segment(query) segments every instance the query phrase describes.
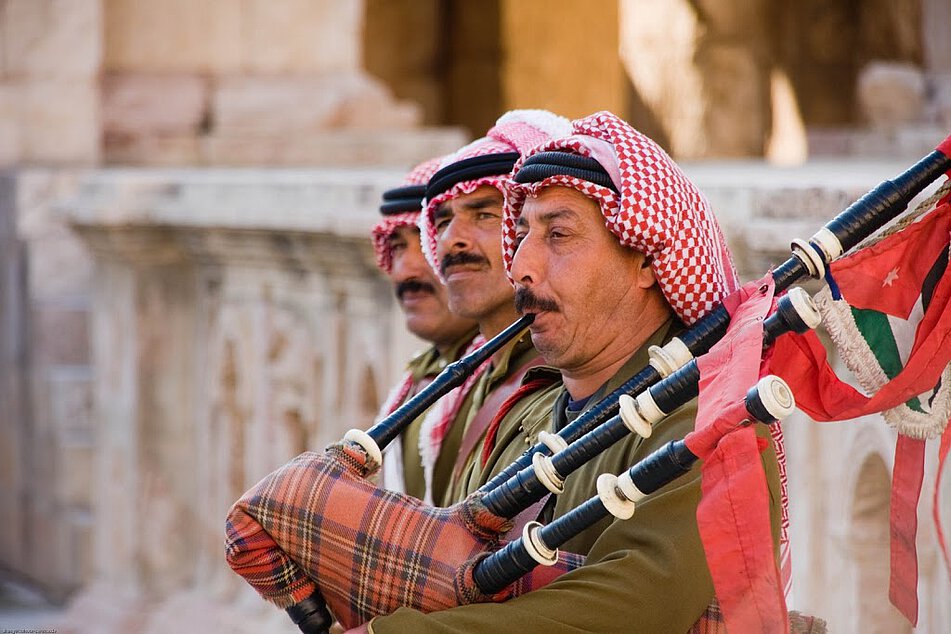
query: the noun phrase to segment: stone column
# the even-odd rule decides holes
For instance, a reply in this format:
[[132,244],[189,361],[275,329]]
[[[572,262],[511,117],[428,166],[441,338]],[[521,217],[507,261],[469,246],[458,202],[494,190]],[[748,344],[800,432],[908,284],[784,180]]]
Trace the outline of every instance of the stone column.
[[622,0],[620,5],[621,57],[639,98],[655,116],[662,136],[669,140],[668,148],[676,157],[685,159],[762,156],[770,124],[770,91],[769,74],[771,63],[767,30],[767,3],[760,1],[750,3],[710,0],[698,2],[659,0]]

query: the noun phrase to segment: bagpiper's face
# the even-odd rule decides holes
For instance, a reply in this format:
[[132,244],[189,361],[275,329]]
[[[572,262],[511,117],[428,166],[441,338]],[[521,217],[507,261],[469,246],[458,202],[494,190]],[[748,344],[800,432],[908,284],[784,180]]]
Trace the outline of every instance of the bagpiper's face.
[[520,313],[534,313],[536,317],[531,329],[533,343],[548,363],[562,370],[583,370],[604,361],[604,355],[610,355],[643,308],[646,294],[655,283],[649,264],[642,254],[623,246],[607,228],[598,203],[577,191],[568,187],[553,186],[526,200],[516,226],[516,246],[511,271],[516,287],[516,307]]
[[400,306],[405,316],[407,329],[420,338],[435,343],[451,343],[473,328],[474,322],[454,314],[449,310],[446,287],[440,282],[425,258],[421,248],[419,228],[411,226],[401,226],[387,238],[387,246],[393,259],[389,276]]
[[453,312],[481,321],[494,314],[504,311],[511,311],[514,291],[505,273],[501,244],[502,194],[495,188],[489,185],[480,187],[471,193],[458,196],[441,204],[434,212],[433,221],[437,235],[436,256],[448,290],[449,306]]

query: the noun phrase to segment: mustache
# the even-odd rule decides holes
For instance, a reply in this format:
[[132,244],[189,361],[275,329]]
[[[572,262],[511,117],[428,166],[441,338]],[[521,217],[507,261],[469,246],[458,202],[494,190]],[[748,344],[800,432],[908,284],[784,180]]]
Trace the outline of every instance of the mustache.
[[450,253],[444,256],[440,263],[440,272],[445,276],[447,268],[455,265],[468,264],[489,265],[488,259],[484,257],[471,252],[461,251],[460,252]]
[[436,294],[436,288],[430,283],[415,279],[410,279],[397,283],[395,289],[395,293],[398,299],[402,300],[404,294],[411,292],[425,292],[434,295]]
[[540,297],[533,293],[529,288],[523,287],[516,288],[515,299],[515,307],[517,312],[524,314],[527,312],[557,312],[560,310],[556,302],[552,299]]

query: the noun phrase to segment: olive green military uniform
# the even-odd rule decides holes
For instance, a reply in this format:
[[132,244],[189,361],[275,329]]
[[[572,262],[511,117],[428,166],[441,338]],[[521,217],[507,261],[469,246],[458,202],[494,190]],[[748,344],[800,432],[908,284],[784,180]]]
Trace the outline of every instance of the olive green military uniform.
[[[588,556],[585,565],[545,587],[502,604],[476,604],[429,614],[403,608],[391,615],[374,619],[369,627],[377,634],[393,632],[494,632],[685,632],[696,622],[713,598],[713,589],[698,532],[695,514],[700,497],[700,470],[698,465],[689,473],[639,502],[634,516],[628,520],[606,519],[568,542],[563,549]],[[559,517],[596,494],[595,479],[602,473],[619,474],[669,441],[683,438],[693,428],[696,409],[691,403],[655,425],[650,439],[630,435],[566,478],[565,490],[554,503],[553,517]],[[529,444],[533,444],[539,431],[551,427],[551,418],[545,408],[549,397],[535,399],[535,407],[516,409],[504,420],[498,443],[477,481],[484,482],[513,461]],[[587,403],[588,408],[648,364],[647,347],[663,343],[670,328],[670,323],[659,329]],[[762,454],[770,492],[774,544],[778,544],[780,501],[778,466],[772,448]],[[555,404],[554,429],[566,424],[567,393],[561,391]]]
[[[440,355],[436,348],[432,347],[413,358],[407,366],[407,371],[411,374],[413,386],[403,403],[421,390],[425,383],[434,378],[450,363],[460,358],[477,333],[477,329],[473,329],[453,344],[444,355]],[[404,491],[408,494],[422,500],[425,495],[426,485],[419,444],[421,428],[425,417],[425,413],[410,424],[401,435],[402,458]],[[440,472],[437,464],[432,483],[434,500],[441,500],[449,481],[449,472]],[[440,450],[440,455],[446,454],[453,457],[457,454],[460,435],[453,436],[451,432],[444,438]]]
[[[512,374],[538,358],[538,354],[531,342],[527,328],[521,335],[498,352],[489,370],[481,375],[467,395],[447,437],[452,437],[456,451],[451,455],[445,451],[441,451],[436,467],[436,471],[448,475],[450,483],[445,495],[441,498],[434,497],[438,504],[441,500],[443,506],[448,506],[462,498],[456,495],[464,482],[468,482],[474,465],[478,465],[483,443],[484,433],[466,458],[458,476],[454,474],[458,451],[464,435],[483,404],[493,391]],[[462,420],[466,421],[463,425],[459,424]]]

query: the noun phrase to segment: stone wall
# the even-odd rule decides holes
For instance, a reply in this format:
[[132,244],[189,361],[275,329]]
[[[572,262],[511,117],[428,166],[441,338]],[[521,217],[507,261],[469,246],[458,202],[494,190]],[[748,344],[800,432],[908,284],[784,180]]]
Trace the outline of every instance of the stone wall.
[[345,166],[374,165],[407,166],[458,147],[462,140],[459,131],[433,128],[420,131],[421,111],[414,102],[395,100],[389,90],[362,70],[361,36],[365,3],[303,0],[252,0],[236,4],[227,0],[173,0],[159,4],[120,0],[105,2],[102,102],[104,158],[109,164],[160,165],[307,165]]
[[102,55],[101,26],[102,0],[0,0],[0,166],[19,164],[54,164],[87,165],[96,163],[100,157],[98,76]]
[[[119,170],[90,173],[65,208],[96,261],[92,302],[92,359],[96,368],[95,417],[99,428],[95,468],[88,488],[97,491],[93,540],[81,552],[94,563],[95,572],[59,626],[69,631],[91,621],[106,631],[164,629],[165,618],[181,624],[183,604],[195,610],[188,628],[253,630],[274,616],[227,567],[221,553],[223,519],[234,500],[262,476],[304,450],[321,448],[352,427],[367,428],[415,342],[402,331],[389,287],[377,273],[367,237],[382,190],[401,178],[397,172],[167,172]],[[250,612],[231,623],[244,604]]]
[[61,599],[93,577],[91,546],[93,517],[95,448],[99,435],[93,412],[93,369],[89,341],[91,260],[81,243],[59,217],[57,203],[71,194],[81,173],[60,170],[7,171],[1,182],[5,249],[0,271],[4,281],[0,350],[4,350],[4,387],[2,412],[5,456],[0,494],[0,514],[7,519],[11,530],[0,537],[3,565],[40,584],[52,597]]

